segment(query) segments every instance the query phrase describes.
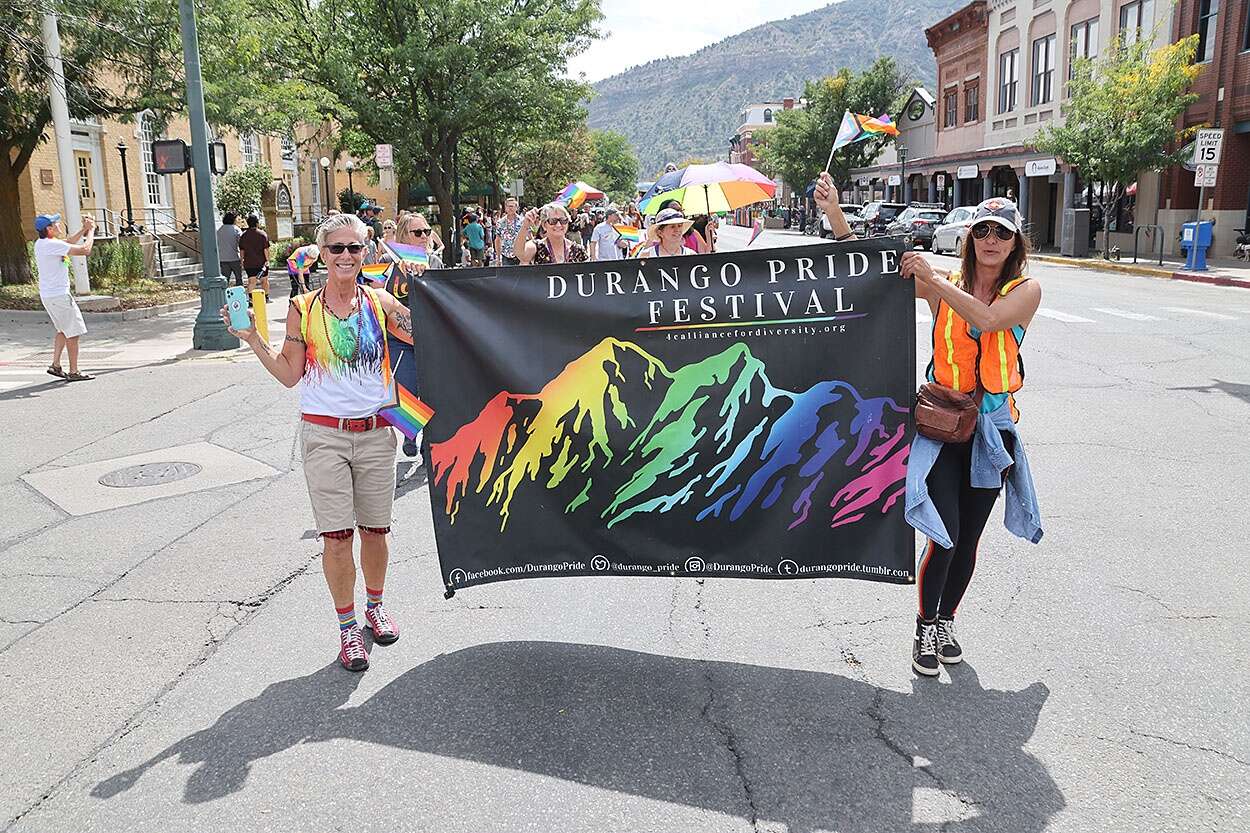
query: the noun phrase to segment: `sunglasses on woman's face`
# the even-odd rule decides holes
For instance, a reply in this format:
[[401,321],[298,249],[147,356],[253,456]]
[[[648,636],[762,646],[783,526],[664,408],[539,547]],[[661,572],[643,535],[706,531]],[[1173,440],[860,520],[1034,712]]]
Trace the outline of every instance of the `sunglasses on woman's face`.
[[568,225],[569,220],[562,218],[551,218],[544,221],[547,225]]
[[326,244],[327,250],[332,254],[341,254],[346,251],[354,255],[361,253],[365,248],[364,244],[358,243],[343,244],[337,243]]
[[429,236],[432,230],[429,228],[417,228],[415,229],[410,229],[410,233],[416,236]]
[[993,230],[999,239],[1005,241],[1011,240],[1016,236],[1014,232],[1001,225],[994,223],[981,223],[972,227],[971,232],[974,238],[978,240],[983,240],[987,238]]

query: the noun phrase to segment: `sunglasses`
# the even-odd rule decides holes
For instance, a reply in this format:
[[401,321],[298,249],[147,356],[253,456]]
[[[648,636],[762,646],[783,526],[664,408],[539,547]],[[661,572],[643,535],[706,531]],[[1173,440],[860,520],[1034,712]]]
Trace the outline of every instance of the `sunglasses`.
[[1012,240],[1016,233],[996,223],[981,223],[972,227],[971,232],[974,238],[978,240],[983,240],[987,238],[993,230],[1001,241],[1007,241]]
[[428,236],[432,233],[432,229],[428,228],[411,229],[407,230],[414,236]]
[[341,254],[346,251],[354,255],[362,252],[365,248],[364,244],[358,243],[342,244],[338,243],[326,244],[326,249],[332,254]]
[[544,221],[547,225],[568,225],[569,220],[562,218],[551,218]]

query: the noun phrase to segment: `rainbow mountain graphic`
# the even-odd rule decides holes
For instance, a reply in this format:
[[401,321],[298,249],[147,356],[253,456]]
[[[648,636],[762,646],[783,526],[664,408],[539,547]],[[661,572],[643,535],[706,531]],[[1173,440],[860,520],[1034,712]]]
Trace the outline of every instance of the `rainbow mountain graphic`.
[[888,397],[865,398],[844,381],[821,381],[798,393],[781,389],[770,383],[764,364],[741,342],[722,352],[674,370],[632,342],[607,337],[568,365],[536,394],[499,393],[448,439],[430,446],[434,486],[452,525],[466,506],[498,516],[501,532],[514,514],[555,506],[565,513],[595,513],[608,528],[628,522],[663,520],[733,523],[766,516],[783,520],[782,530],[813,523],[836,527],[855,523],[872,513],[883,514],[901,500],[906,476],[908,411]]

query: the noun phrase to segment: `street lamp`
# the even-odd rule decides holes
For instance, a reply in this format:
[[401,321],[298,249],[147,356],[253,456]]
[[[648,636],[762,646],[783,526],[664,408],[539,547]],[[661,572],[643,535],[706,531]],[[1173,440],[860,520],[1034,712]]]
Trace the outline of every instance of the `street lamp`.
[[318,160],[323,172],[325,213],[328,215],[331,208],[330,185],[330,165],[331,161],[327,156],[323,156]]
[[901,164],[900,177],[900,202],[905,202],[907,193],[906,178],[906,174],[907,146],[900,144],[897,147],[898,158]]
[[353,180],[352,179],[355,166],[353,162],[349,159],[345,166],[346,171],[349,177],[349,208],[351,213],[355,213],[356,205],[355,205]]
[[122,233],[129,235],[133,235],[136,233],[133,222],[133,215],[131,195],[130,191],[126,158],[126,153],[128,148],[123,139],[120,138],[116,146],[120,156],[126,205],[126,226]]

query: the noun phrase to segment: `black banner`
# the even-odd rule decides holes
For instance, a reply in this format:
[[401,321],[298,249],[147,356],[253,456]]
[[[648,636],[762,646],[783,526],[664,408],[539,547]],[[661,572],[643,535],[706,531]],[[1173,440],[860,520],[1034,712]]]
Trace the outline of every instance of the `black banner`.
[[885,239],[685,257],[430,273],[412,285],[420,395],[436,412],[425,430],[424,447],[442,575],[449,590],[506,579],[582,575],[666,575],[762,578],[850,577],[899,583],[914,582],[913,532],[903,519],[906,461],[911,439],[909,407],[915,388],[915,310],[912,284],[898,277],[898,243]]

